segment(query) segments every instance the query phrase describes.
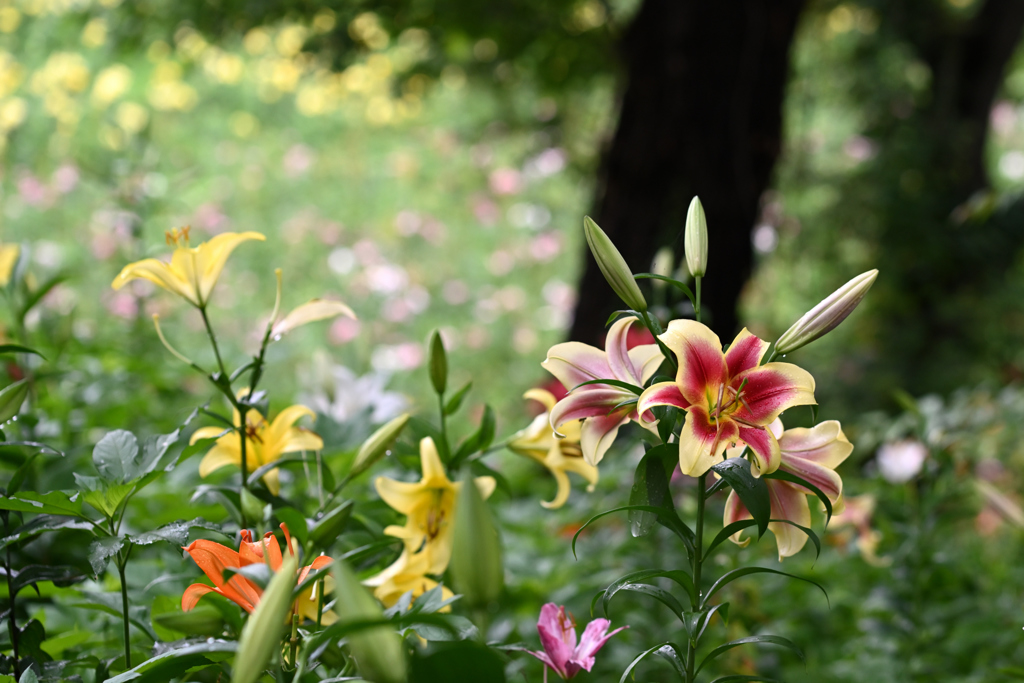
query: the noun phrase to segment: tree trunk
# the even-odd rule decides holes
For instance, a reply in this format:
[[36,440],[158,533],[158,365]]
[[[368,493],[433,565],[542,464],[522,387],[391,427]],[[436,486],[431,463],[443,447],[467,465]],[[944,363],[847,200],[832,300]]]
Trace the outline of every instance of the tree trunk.
[[[645,0],[625,37],[626,84],[617,131],[603,161],[595,219],[615,243],[634,272],[648,271],[654,254],[662,245],[672,245],[678,258],[682,256],[682,234],[687,206],[694,195],[701,197],[709,224],[709,265],[705,285],[704,307],[718,333],[727,337],[737,328],[736,303],[752,268],[751,230],[758,216],[760,197],[766,188],[780,150],[783,98],[789,71],[789,51],[804,0],[736,0],[732,2],[707,2],[703,0]],[[570,338],[595,344],[602,335],[608,314],[622,306],[605,282],[588,251]]]

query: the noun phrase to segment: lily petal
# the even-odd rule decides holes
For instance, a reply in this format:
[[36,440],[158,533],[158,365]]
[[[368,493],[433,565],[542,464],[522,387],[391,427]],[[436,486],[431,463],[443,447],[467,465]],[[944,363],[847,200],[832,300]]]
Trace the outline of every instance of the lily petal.
[[852,453],[853,447],[844,434],[838,421],[831,420],[822,422],[810,429],[798,428],[785,431],[780,440],[780,445],[788,458],[797,458],[808,461],[812,461],[828,469],[835,469]]
[[689,404],[708,403],[708,397],[715,398],[728,377],[726,364],[720,340],[707,326],[692,320],[674,320],[669,323],[668,329],[658,338],[677,355],[678,369],[676,381],[682,394]]
[[581,430],[581,446],[583,457],[589,465],[595,466],[602,460],[605,454],[614,441],[621,426],[629,422],[628,416],[623,416],[621,410],[616,413],[592,417],[584,421]]
[[632,383],[637,383],[639,372],[633,365],[628,351],[627,342],[628,331],[635,319],[631,317],[618,319],[608,331],[605,344],[607,362],[612,373],[606,378],[612,378]]
[[640,396],[636,408],[642,419],[647,411],[656,406],[671,406],[685,410],[689,409],[691,403],[684,397],[676,383],[670,381],[655,384],[647,388]]
[[225,232],[215,236],[205,243],[188,251],[196,251],[194,267],[196,271],[199,296],[201,302],[207,301],[227,260],[234,249],[243,242],[250,240],[265,241],[265,236],[259,233],[250,231],[242,233]]
[[777,470],[782,462],[780,446],[774,434],[767,428],[754,428],[739,426],[739,440],[749,446],[754,456],[753,463],[754,467],[753,472],[755,476],[772,473]]
[[770,363],[744,372],[732,378],[731,385],[736,390],[742,385],[744,403],[735,413],[734,417],[757,425],[766,426],[776,419],[780,413],[793,406],[816,404],[813,393],[815,386],[814,378],[809,373],[798,366],[786,363]]
[[656,344],[645,345],[637,346],[629,350],[629,355],[632,366],[639,370],[639,381],[633,383],[642,385],[653,376],[664,361],[664,357],[659,346]]
[[234,436],[234,444],[229,440],[224,443],[219,440],[203,458],[200,463],[199,468],[199,475],[204,478],[214,471],[228,465],[234,465],[239,466],[241,461],[241,457],[237,434],[229,434],[228,437]]
[[[737,495],[735,491],[730,490],[725,506],[723,518],[723,527],[738,521],[753,518]],[[730,541],[742,547],[746,547],[750,543],[751,537],[744,538],[744,531],[740,530],[729,537]]]
[[762,357],[769,347],[770,343],[762,340],[743,328],[730,345],[725,355],[729,377],[735,377],[742,372],[757,367]]
[[580,643],[572,660],[587,671],[591,671],[594,663],[596,654],[612,636],[625,629],[625,626],[610,632],[607,631],[611,623],[608,619],[598,618],[590,622],[585,629],[580,639]]
[[[637,398],[635,394],[626,390],[613,387],[600,387],[594,386],[585,391],[578,390],[569,394],[556,404],[550,415],[550,422],[553,428],[557,431],[562,424],[572,420],[605,416],[614,408],[624,401]],[[627,414],[631,409],[626,409]]]
[[446,487],[451,485],[440,459],[438,451],[432,438],[428,437],[421,440],[420,445],[422,478],[421,482],[424,486],[433,488],[438,487]]
[[220,594],[219,590],[213,587],[197,583],[190,586],[183,592],[181,606],[183,611],[190,611],[195,607],[201,597],[211,592]]
[[418,507],[425,487],[421,483],[401,482],[385,477],[378,477],[375,481],[375,487],[382,500],[390,507],[403,514],[409,515]]
[[523,398],[540,402],[544,407],[546,411],[550,411],[555,406],[557,401],[552,393],[543,389],[535,388],[527,391],[523,394]]
[[605,352],[592,346],[578,342],[564,342],[551,347],[548,352],[546,360],[542,362],[541,366],[553,375],[564,385],[567,390],[571,390],[581,383],[595,379],[614,378]]
[[[806,495],[800,490],[786,482],[769,479],[768,484],[773,519],[784,519],[809,528],[811,524],[810,513]],[[802,549],[807,541],[807,534],[790,524],[771,522],[768,529],[775,535],[780,559],[794,555]]]
[[713,465],[720,460],[727,447],[739,437],[738,425],[730,420],[723,420],[716,425],[711,423],[707,410],[700,406],[691,406],[687,413],[686,421],[679,438],[679,448],[680,468],[683,474],[695,477],[702,475]]

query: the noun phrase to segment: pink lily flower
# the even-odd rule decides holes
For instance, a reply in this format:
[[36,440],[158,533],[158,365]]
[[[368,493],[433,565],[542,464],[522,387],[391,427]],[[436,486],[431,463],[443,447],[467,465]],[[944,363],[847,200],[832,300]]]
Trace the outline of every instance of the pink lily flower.
[[717,335],[704,325],[692,320],[673,320],[660,338],[677,356],[678,372],[675,381],[656,383],[643,392],[636,408],[644,416],[654,406],[674,406],[687,412],[686,421],[679,438],[680,469],[684,475],[701,476],[721,458],[728,446],[742,444],[750,447],[757,475],[776,471],[780,463],[779,443],[768,427],[784,410],[797,405],[814,404],[814,380],[809,373],[795,365],[775,362],[760,365],[760,360],[770,345],[743,328],[725,353]]
[[545,664],[544,679],[546,683],[548,667],[566,681],[572,678],[581,670],[591,671],[595,661],[595,656],[609,638],[629,626],[621,627],[609,633],[610,620],[601,618],[591,621],[585,629],[578,645],[573,617],[566,613],[564,606],[559,606],[553,603],[547,603],[542,607],[538,623],[538,631],[544,652],[526,651]]
[[614,441],[620,427],[632,420],[638,420],[635,400],[638,396],[629,390],[609,384],[593,384],[577,386],[584,382],[597,379],[614,379],[641,387],[655,373],[663,358],[657,344],[642,345],[627,349],[627,334],[635,318],[622,318],[614,323],[607,334],[605,351],[579,342],[565,342],[551,347],[542,366],[557,378],[571,392],[557,403],[550,413],[550,424],[557,434],[561,426],[569,421],[583,419],[581,431],[581,450],[586,463],[596,466]]
[[[781,454],[780,470],[799,476],[821,490],[828,498],[836,515],[843,511],[842,480],[834,470],[852,453],[853,447],[844,434],[838,421],[825,421],[812,428],[798,428],[784,431],[781,420],[775,420],[769,427],[778,440]],[[807,495],[813,495],[809,489],[783,480],[767,479],[772,519],[787,520],[804,527],[810,527],[811,521]],[[808,537],[800,529],[782,522],[770,522],[768,528],[775,536],[780,559],[794,555],[804,547]],[[723,525],[752,517],[734,491],[731,491],[725,505]],[[750,539],[744,539],[742,530],[730,538],[734,542],[745,547]],[[741,455],[737,447],[730,455]]]

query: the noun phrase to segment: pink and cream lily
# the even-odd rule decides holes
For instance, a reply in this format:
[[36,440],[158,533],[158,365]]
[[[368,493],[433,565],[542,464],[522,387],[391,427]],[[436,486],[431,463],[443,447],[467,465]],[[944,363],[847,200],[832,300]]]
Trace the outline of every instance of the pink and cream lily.
[[591,465],[597,465],[616,438],[619,428],[631,420],[637,420],[636,394],[626,389],[608,384],[592,384],[578,386],[584,382],[600,379],[613,379],[641,387],[657,370],[664,358],[656,343],[627,349],[627,334],[635,318],[622,318],[614,323],[608,331],[605,351],[579,342],[567,342],[555,345],[550,349],[542,366],[558,379],[570,392],[551,410],[550,421],[552,428],[561,435],[562,425],[573,420],[583,419],[580,437],[583,457]]
[[609,633],[610,621],[602,618],[595,619],[588,624],[577,645],[576,624],[571,614],[567,614],[565,608],[552,603],[547,603],[542,607],[538,623],[538,631],[543,651],[526,651],[545,664],[544,680],[546,680],[548,667],[564,680],[569,680],[582,670],[590,671],[595,663],[595,655],[612,636],[628,627],[621,627]]
[[[844,434],[838,421],[825,421],[812,428],[797,428],[784,431],[781,420],[775,420],[769,427],[778,441],[781,455],[779,470],[798,476],[817,487],[827,496],[835,513],[840,513],[843,507],[841,478],[834,470],[851,454],[853,447]],[[771,520],[787,520],[803,527],[810,527],[811,523],[808,495],[814,495],[809,489],[793,483],[773,478],[766,480],[771,504]],[[806,534],[795,526],[782,522],[770,522],[768,528],[775,536],[780,559],[794,555],[802,549],[807,539]],[[725,502],[724,525],[752,517],[733,490]],[[742,545],[748,543],[741,531],[731,537],[732,542]],[[736,448],[726,455],[739,456],[742,449]]]
[[775,362],[760,365],[761,359],[770,345],[743,328],[725,353],[717,335],[704,325],[692,320],[674,320],[659,338],[677,356],[678,368],[676,380],[652,385],[639,398],[637,409],[643,416],[655,406],[671,406],[687,411],[686,421],[679,437],[680,469],[684,475],[701,476],[721,458],[728,446],[739,444],[748,446],[753,454],[753,463],[757,475],[775,471],[781,462],[779,444],[768,426],[787,408],[814,403],[814,380],[808,372],[792,364]]

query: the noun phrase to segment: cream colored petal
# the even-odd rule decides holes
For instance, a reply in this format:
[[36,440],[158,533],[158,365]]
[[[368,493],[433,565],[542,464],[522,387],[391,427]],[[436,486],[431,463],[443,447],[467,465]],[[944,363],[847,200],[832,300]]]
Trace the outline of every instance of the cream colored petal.
[[562,469],[550,469],[551,473],[555,478],[557,485],[557,491],[554,499],[548,502],[542,501],[541,505],[548,509],[557,509],[563,506],[568,499],[571,490],[571,486],[566,472]]
[[614,374],[609,366],[606,353],[604,351],[580,342],[564,342],[550,348],[546,359],[540,365],[557,378],[567,390],[571,390],[581,383],[596,379],[607,379],[614,378]]
[[[810,529],[811,522],[809,508],[806,495],[787,483],[777,480],[768,480],[768,485],[771,502],[772,519],[785,519]],[[807,534],[790,524],[771,522],[768,529],[775,535],[778,548],[780,561],[799,552],[807,542]]]
[[587,463],[593,466],[599,464],[617,436],[620,427],[629,422],[629,417],[621,417],[621,413],[611,415],[592,417],[582,422],[580,442],[583,456]]
[[540,402],[545,407],[546,411],[550,411],[555,405],[557,401],[552,393],[543,389],[535,388],[529,390],[524,393],[523,398]]
[[785,431],[779,441],[785,459],[794,457],[812,461],[830,469],[835,469],[852,453],[853,447],[843,432],[838,421],[831,420],[820,423],[812,428],[796,428]]
[[655,343],[650,345],[645,345],[637,346],[629,350],[629,357],[634,367],[640,369],[639,385],[645,383],[653,376],[664,361],[664,357],[659,346]]
[[276,340],[296,328],[309,323],[328,319],[343,315],[356,320],[356,314],[346,305],[339,301],[318,299],[314,299],[295,308],[273,326],[271,334],[272,339]]
[[481,497],[486,500],[492,495],[496,487],[496,480],[490,476],[483,476],[475,478],[474,480]]

